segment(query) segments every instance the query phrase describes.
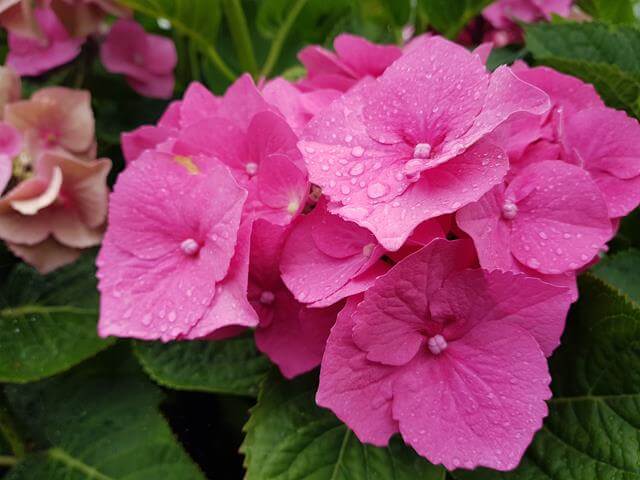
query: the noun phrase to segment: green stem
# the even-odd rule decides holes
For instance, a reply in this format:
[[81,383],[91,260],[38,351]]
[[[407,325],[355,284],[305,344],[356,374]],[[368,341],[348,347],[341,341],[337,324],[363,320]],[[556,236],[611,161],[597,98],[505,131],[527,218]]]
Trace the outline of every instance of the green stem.
[[230,32],[233,39],[235,49],[238,56],[241,67],[255,77],[258,72],[258,68],[248,27],[245,15],[240,0],[224,0],[222,1]]
[[20,458],[24,457],[26,450],[26,446],[24,441],[19,433],[11,414],[4,392],[0,390],[0,432],[5,438],[16,458]]
[[0,455],[0,467],[11,467],[17,464],[19,462],[18,461],[17,457],[12,456]]
[[285,41],[288,35],[290,30],[299,14],[306,4],[307,0],[297,0],[290,10],[288,14],[273,40],[264,65],[261,72],[261,77],[267,78],[278,61]]

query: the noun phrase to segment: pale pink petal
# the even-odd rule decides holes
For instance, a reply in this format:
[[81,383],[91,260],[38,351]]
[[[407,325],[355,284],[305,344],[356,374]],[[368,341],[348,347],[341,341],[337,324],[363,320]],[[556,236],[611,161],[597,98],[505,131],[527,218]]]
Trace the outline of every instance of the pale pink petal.
[[9,157],[14,157],[18,155],[22,149],[22,134],[12,126],[4,122],[0,122],[0,154]]
[[21,244],[7,243],[7,246],[11,252],[36,269],[42,274],[50,273],[56,269],[73,262],[80,256],[81,250],[64,246],[51,238],[49,238],[35,245],[25,245]]
[[479,324],[460,339],[449,342],[447,348],[437,356],[423,351],[399,377],[393,387],[393,415],[406,442],[431,462],[452,470],[460,467],[470,469],[483,466],[499,470],[510,470],[516,467],[548,412],[545,401],[551,397],[550,380],[546,360],[535,339],[524,330],[507,322],[487,322]]
[[398,425],[391,415],[392,387],[397,368],[373,363],[366,360],[366,353],[360,350],[353,342],[351,333],[353,325],[352,316],[359,299],[353,296],[340,313],[328,339],[321,367],[319,384],[316,401],[319,406],[329,408],[352,429],[360,441],[386,447],[391,436],[398,431]]
[[24,215],[31,216],[36,214],[41,210],[51,205],[57,198],[60,192],[63,180],[62,170],[56,166],[53,170],[48,182],[46,189],[41,192],[38,196],[22,200],[14,200],[10,201],[10,204],[13,209]]
[[4,192],[13,174],[13,159],[5,154],[0,154],[0,197]]

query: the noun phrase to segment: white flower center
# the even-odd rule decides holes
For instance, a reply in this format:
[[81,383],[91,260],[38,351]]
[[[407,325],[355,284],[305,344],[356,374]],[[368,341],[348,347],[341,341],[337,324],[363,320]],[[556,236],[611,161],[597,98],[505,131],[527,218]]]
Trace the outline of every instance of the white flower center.
[[428,347],[431,353],[435,355],[439,355],[441,353],[447,348],[448,344],[445,338],[442,335],[438,334],[429,338],[427,342]]
[[505,200],[505,201],[502,207],[502,214],[504,218],[510,220],[514,218],[517,214],[518,210],[517,206],[513,201],[509,200]]
[[198,253],[200,246],[193,238],[189,238],[185,240],[180,244],[180,245],[181,250],[185,253],[184,254],[192,256]]

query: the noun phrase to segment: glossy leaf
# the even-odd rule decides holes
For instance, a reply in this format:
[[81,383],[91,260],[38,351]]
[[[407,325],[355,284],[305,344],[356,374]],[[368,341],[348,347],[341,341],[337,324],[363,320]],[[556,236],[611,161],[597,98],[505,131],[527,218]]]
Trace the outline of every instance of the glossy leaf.
[[587,274],[581,278],[580,287],[581,298],[572,311],[562,345],[551,359],[553,399],[549,401],[549,415],[518,469],[508,473],[498,473],[483,469],[473,472],[455,471],[454,478],[461,480],[532,480],[536,479],[561,480],[627,480],[640,479],[640,361],[640,308],[615,289],[593,275]]
[[455,38],[458,33],[477,15],[488,5],[493,2],[490,0],[419,0],[419,6],[425,14],[430,25],[440,33],[450,38]]
[[98,319],[98,294],[96,289],[95,272],[92,256],[88,255],[77,262],[43,277],[32,268],[22,264],[16,266],[7,279],[0,296],[0,382],[27,382],[43,378],[66,370],[110,345],[114,340],[102,340],[97,336],[96,327]]
[[174,389],[254,396],[257,394],[259,384],[269,368],[269,361],[256,350],[253,338],[245,336],[221,341],[205,341],[175,342],[164,344],[157,342],[135,342],[135,353],[147,373],[159,384]]
[[406,480],[444,480],[445,472],[418,456],[396,436],[386,449],[361,444],[352,432],[329,411],[316,406],[314,399],[318,381],[316,373],[303,376],[291,381],[285,381],[276,373],[271,373],[262,385],[256,406],[252,409],[250,419],[245,427],[246,437],[241,449],[245,456],[246,480],[299,480],[312,478],[316,480],[364,480],[383,479]]
[[115,480],[119,479],[136,480],[162,479],[167,480],[204,480],[204,476],[178,444],[158,408],[163,397],[159,389],[148,381],[125,350],[116,349],[105,353],[62,376],[23,386],[13,386],[7,389],[7,396],[19,419],[28,427],[30,436],[35,439],[34,453],[30,454],[13,469],[6,478],[10,480]]

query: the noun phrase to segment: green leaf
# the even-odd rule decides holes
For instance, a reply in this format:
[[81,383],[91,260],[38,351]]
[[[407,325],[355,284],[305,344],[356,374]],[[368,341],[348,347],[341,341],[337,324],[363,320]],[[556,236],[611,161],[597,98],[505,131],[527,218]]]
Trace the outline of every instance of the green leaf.
[[197,44],[200,49],[217,69],[230,80],[234,79],[235,75],[220,56],[214,46],[216,42],[221,19],[220,0],[120,0],[120,3],[142,14],[155,19],[166,19],[171,23],[171,27],[180,34],[185,36]]
[[597,22],[581,23],[568,23],[549,24],[541,23],[525,26],[527,48],[532,52],[536,60],[566,73],[580,77],[586,82],[593,83],[610,107],[626,109],[630,114],[640,117],[640,63],[637,53],[640,49],[640,29],[632,26],[615,26]]
[[246,437],[241,449],[245,456],[246,480],[362,480],[384,479],[405,480],[444,480],[445,471],[430,464],[404,445],[396,436],[385,449],[361,444],[352,432],[329,411],[316,406],[314,400],[317,383],[317,374],[309,374],[289,382],[284,380],[275,372],[268,376],[262,386],[256,406],[252,409],[250,419],[245,427]]
[[498,473],[483,469],[473,472],[454,471],[454,478],[461,480],[633,480],[640,479],[640,308],[612,287],[593,275],[587,274],[580,278],[580,299],[572,311],[561,346],[551,359],[552,388],[554,396],[549,402],[549,415],[518,469],[508,473]]
[[175,342],[164,344],[157,342],[135,342],[135,353],[147,373],[159,384],[174,389],[255,396],[260,382],[270,367],[268,360],[257,351],[252,337],[246,336],[220,341],[205,341]]
[[622,293],[628,295],[637,305],[640,309],[640,278],[637,276],[640,271],[640,250],[632,249],[607,257],[602,260],[592,269],[592,273],[610,285],[616,288]]
[[9,276],[0,296],[0,382],[27,382],[43,378],[66,370],[110,345],[114,341],[100,339],[96,332],[98,317],[98,303],[93,256],[87,255],[82,259],[49,275],[41,276],[33,269],[23,264],[18,265]]
[[388,13],[393,25],[398,26],[404,26],[409,20],[411,9],[411,2],[408,0],[382,0],[382,4],[384,5],[385,9]]
[[490,4],[492,0],[419,0],[418,6],[426,16],[430,25],[438,31],[449,38],[453,38],[477,15],[488,5]]
[[158,408],[163,397],[159,389],[149,382],[126,350],[113,349],[62,376],[23,386],[7,387],[7,395],[17,416],[27,427],[39,452],[29,455],[8,474],[6,480],[156,480],[204,480],[204,476],[178,444]]
[[616,23],[634,23],[636,20],[633,9],[634,4],[634,0],[581,0],[578,5],[587,13],[596,19]]

